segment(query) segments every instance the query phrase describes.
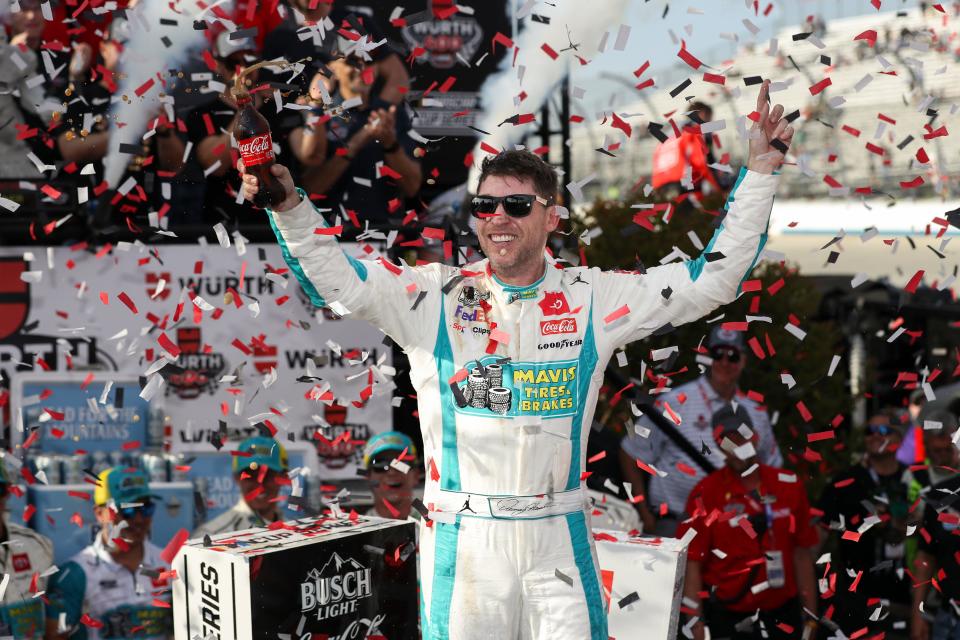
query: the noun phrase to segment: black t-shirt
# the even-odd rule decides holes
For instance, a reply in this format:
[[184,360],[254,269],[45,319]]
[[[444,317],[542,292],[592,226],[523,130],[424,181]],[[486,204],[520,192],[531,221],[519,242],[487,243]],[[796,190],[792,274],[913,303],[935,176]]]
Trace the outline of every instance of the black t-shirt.
[[[896,570],[904,566],[906,522],[909,512],[908,490],[911,477],[906,467],[898,463],[897,471],[884,477],[861,465],[856,465],[838,475],[824,489],[816,507],[823,511],[823,524],[839,522],[843,515],[844,529],[840,534],[837,550],[832,559],[837,575],[837,593],[848,589],[854,578],[848,576],[845,569],[863,572],[857,591],[870,596],[891,598],[896,601],[907,601],[909,584],[897,577]],[[880,517],[881,521],[872,525],[855,539],[843,539],[843,532],[858,532],[866,519],[872,516]]]
[[[388,177],[378,177],[377,162],[387,163],[382,148],[376,141],[372,141],[357,153],[348,168],[320,202],[321,206],[335,208],[340,204],[346,209],[356,212],[361,221],[368,220],[374,224],[392,221],[399,223],[404,214],[403,197],[394,180]],[[333,118],[326,123],[327,139],[327,159],[332,158],[368,121],[369,116],[375,109],[389,109],[391,104],[378,98],[372,98],[366,109],[349,109],[341,116]],[[411,157],[417,144],[408,134],[411,127],[405,104],[397,105],[395,120],[398,145]],[[399,206],[391,215],[389,203],[393,200],[398,201]],[[340,96],[334,96],[334,103],[342,102]]]
[[960,503],[954,500],[960,485],[960,475],[956,475],[933,486],[925,495],[925,504],[921,530],[917,533],[918,549],[932,555],[936,560],[938,571],[935,575],[944,598],[960,599],[960,529],[956,520],[960,515]]

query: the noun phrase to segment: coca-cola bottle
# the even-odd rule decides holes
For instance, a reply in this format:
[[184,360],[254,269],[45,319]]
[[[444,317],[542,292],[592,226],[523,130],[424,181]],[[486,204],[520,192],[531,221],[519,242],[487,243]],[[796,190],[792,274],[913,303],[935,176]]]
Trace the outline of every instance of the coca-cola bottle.
[[237,142],[246,172],[258,178],[259,189],[253,200],[255,205],[262,208],[273,208],[282,203],[286,197],[285,190],[277,178],[270,171],[275,162],[271,132],[267,121],[254,106],[251,95],[244,90],[238,91],[233,92],[239,108],[232,132]]

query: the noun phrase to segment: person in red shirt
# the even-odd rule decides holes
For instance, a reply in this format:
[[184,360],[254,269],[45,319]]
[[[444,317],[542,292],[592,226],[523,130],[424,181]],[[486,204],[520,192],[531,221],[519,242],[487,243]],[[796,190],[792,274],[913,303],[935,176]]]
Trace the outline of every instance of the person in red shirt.
[[815,629],[817,596],[812,553],[819,540],[816,529],[812,526],[809,503],[803,486],[791,472],[757,462],[755,446],[757,439],[748,413],[743,407],[727,405],[715,412],[712,419],[715,440],[724,453],[727,464],[702,480],[689,495],[686,510],[690,517],[681,524],[676,536],[681,537],[691,528],[696,532],[689,546],[684,593],[685,609],[699,618],[691,625],[695,640],[704,638],[704,625],[709,626],[712,639],[811,638]]

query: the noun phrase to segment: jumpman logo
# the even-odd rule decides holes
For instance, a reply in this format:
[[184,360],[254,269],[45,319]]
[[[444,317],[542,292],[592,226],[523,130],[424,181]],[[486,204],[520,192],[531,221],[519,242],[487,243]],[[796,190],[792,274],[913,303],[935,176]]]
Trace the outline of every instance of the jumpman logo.
[[464,504],[460,511],[459,510],[458,514],[468,510],[472,513],[476,514],[476,512],[471,508],[470,503],[470,496],[468,495],[467,499],[466,499]]
[[578,273],[576,277],[570,284],[574,284],[578,283],[589,284],[588,282],[582,279],[582,274]]

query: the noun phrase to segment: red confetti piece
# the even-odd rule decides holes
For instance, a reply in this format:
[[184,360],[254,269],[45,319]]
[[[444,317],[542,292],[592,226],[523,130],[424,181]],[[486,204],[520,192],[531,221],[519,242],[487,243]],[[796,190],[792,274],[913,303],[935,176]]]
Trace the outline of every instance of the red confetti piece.
[[630,312],[629,306],[625,304],[616,310],[607,315],[604,319],[605,324],[609,324],[629,314]]
[[101,628],[104,626],[103,623],[89,616],[89,615],[85,613],[81,616],[80,621],[81,623],[92,628]]
[[58,421],[63,421],[65,416],[65,412],[59,412],[48,408],[44,408],[44,413],[50,416],[51,419]]
[[805,422],[809,422],[813,416],[803,402],[804,401],[799,401],[795,404],[797,408]]
[[854,40],[866,40],[870,47],[874,47],[876,43],[878,36],[876,30],[867,30],[854,37]]
[[903,189],[909,189],[916,188],[924,184],[924,180],[921,176],[917,176],[914,180],[907,182],[900,182],[900,187]]
[[27,505],[24,509],[22,518],[24,523],[28,523],[32,518],[36,512],[36,507],[33,505]]
[[162,333],[158,336],[157,341],[161,348],[162,348],[175,359],[179,358],[180,352],[179,347],[173,343],[165,333]]
[[121,292],[117,297],[133,314],[137,314],[138,310],[135,304],[126,292]]
[[809,90],[812,95],[816,95],[820,93],[829,86],[832,85],[832,79],[828,77],[810,87]]
[[547,44],[543,43],[541,46],[541,50],[548,55],[551,59],[556,60],[558,56],[557,52]]
[[826,431],[818,432],[808,434],[807,437],[808,442],[815,442],[819,441],[832,439],[835,437],[835,433],[831,430]]
[[697,474],[696,470],[689,465],[683,462],[679,462],[675,465],[680,472],[692,477],[695,477]]
[[56,189],[52,186],[46,184],[41,187],[41,190],[44,194],[53,199],[59,199],[63,193]]
[[905,291],[909,293],[915,293],[917,288],[921,281],[924,275],[925,271],[923,270],[918,270],[911,278],[907,285],[904,288]]
[[180,549],[189,537],[189,532],[182,527],[174,536],[166,546],[161,553],[161,557],[166,563],[171,564]]
[[704,64],[686,49],[685,41],[681,40],[681,48],[677,55],[688,65],[695,70],[698,70]]
[[708,73],[704,73],[703,78],[704,81],[707,82],[721,85],[725,85],[725,76],[717,74]]
[[929,158],[925,150],[921,146],[918,150],[916,154],[916,158],[920,163],[925,164],[929,163]]
[[319,227],[314,230],[314,235],[329,236],[336,236],[340,235],[343,231],[343,225],[338,225],[331,227]]
[[133,440],[128,442],[124,442],[120,447],[124,450],[134,450],[140,448],[141,444],[140,440]]
[[146,93],[152,88],[154,84],[154,79],[150,78],[135,90],[137,97],[142,97]]
[[639,78],[650,66],[650,62],[646,61],[637,69],[633,73],[635,77]]

